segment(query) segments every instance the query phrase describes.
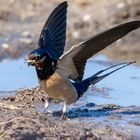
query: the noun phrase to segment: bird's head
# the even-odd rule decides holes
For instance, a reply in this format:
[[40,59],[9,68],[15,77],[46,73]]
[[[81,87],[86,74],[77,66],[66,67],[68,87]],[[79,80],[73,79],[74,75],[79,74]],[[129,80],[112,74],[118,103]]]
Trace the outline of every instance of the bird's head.
[[52,66],[52,61],[51,57],[48,52],[45,51],[45,50],[38,48],[40,49],[37,49],[33,51],[29,54],[25,60],[28,64],[29,65],[34,66],[39,70],[43,69],[43,68]]

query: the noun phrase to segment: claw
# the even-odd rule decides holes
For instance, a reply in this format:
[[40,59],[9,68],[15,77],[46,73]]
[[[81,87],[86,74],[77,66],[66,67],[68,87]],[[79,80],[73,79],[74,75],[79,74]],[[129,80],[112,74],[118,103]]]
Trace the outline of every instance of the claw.
[[68,118],[67,113],[63,113],[60,118],[60,120],[67,120]]

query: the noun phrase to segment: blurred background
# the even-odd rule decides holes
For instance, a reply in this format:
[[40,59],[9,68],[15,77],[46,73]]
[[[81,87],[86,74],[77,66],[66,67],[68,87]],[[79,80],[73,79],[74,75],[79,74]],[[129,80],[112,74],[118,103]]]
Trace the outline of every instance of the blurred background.
[[[24,63],[24,59],[30,51],[36,48],[37,42],[42,28],[48,16],[51,12],[62,0],[10,0],[6,1],[4,0],[0,0],[0,91],[8,91],[15,90],[21,88],[26,88],[38,86],[38,82],[36,77],[36,73],[33,67],[27,67],[27,63]],[[89,37],[114,26],[121,23],[133,20],[140,20],[140,0],[74,0],[68,0],[69,7],[68,8],[68,19],[66,49],[68,49],[73,45]],[[138,84],[140,85],[140,29],[137,30],[132,32],[128,35],[122,39],[116,42],[101,52],[96,56],[90,60],[87,66],[87,71],[85,77],[92,74],[97,71],[111,65],[111,64],[124,61],[131,61],[136,60],[137,62],[134,66],[127,68],[116,74],[116,77],[112,76],[103,82],[98,86],[103,88],[104,93],[116,85],[116,89],[120,88],[124,92],[129,89],[130,93],[139,93]],[[112,84],[112,81],[119,82]],[[90,71],[88,71],[89,66],[90,67]],[[114,79],[119,77],[121,79]],[[93,72],[91,70],[93,67]],[[123,83],[125,85],[122,87]]]
[[[7,1],[3,0],[0,0],[0,57],[0,61],[6,58],[12,58],[16,59],[26,54],[31,50],[35,48],[38,40],[38,38],[44,23],[51,12],[62,0],[18,0],[11,0]],[[67,42],[66,46],[69,47],[74,44],[79,42],[99,32],[112,27],[113,26],[127,21],[136,20],[140,20],[140,0],[79,0],[71,1],[73,0],[68,0],[69,7],[68,8],[68,25],[67,38]],[[118,47],[109,47],[102,52],[106,54],[113,58],[121,59],[125,59],[127,60],[132,58],[137,60],[137,64],[140,64],[140,58],[139,60],[140,54],[140,44],[139,40],[140,36],[140,29],[132,33],[121,40],[120,40],[113,46],[120,46]]]

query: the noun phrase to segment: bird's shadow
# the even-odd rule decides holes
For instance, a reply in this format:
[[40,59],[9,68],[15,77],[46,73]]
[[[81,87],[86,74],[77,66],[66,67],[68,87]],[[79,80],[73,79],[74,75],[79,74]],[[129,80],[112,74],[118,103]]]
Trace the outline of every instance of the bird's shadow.
[[[74,119],[75,118],[90,117],[94,117],[94,118],[107,116],[116,115],[133,115],[140,114],[140,107],[133,106],[127,107],[123,107],[115,105],[109,104],[111,105],[95,106],[97,105],[91,106],[83,106],[75,108],[71,108],[67,113],[68,118]],[[53,116],[58,116],[62,115],[62,111],[55,111],[57,112],[53,112]]]

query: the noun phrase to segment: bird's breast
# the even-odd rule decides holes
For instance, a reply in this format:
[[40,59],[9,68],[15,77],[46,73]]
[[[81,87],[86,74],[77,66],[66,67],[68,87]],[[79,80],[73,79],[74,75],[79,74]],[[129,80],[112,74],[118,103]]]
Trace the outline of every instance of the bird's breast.
[[42,80],[39,82],[42,89],[46,91],[49,97],[51,97],[56,100],[61,99],[66,100],[67,103],[71,103],[76,102],[77,98],[77,93],[71,82],[61,71],[57,70],[56,71],[48,80]]

